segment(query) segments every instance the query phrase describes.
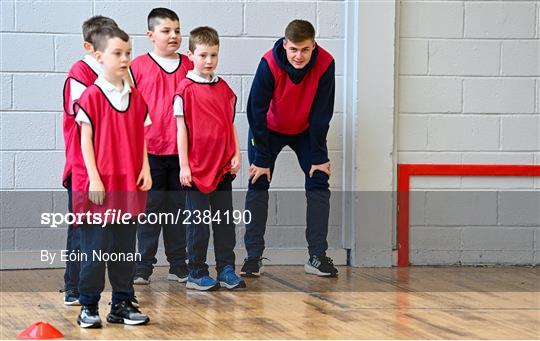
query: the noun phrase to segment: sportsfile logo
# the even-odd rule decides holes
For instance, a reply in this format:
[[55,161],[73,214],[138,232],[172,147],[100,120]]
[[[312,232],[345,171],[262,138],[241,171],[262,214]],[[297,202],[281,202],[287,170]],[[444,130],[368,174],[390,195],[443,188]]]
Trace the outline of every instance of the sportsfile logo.
[[203,224],[218,223],[249,224],[251,221],[251,212],[248,210],[217,211],[205,210],[179,210],[175,213],[168,213],[164,212],[154,213],[142,213],[134,217],[131,213],[125,212],[121,210],[109,209],[103,213],[99,212],[71,213],[41,213],[41,225],[46,225],[50,227],[57,227],[63,224],[74,225],[88,224],[105,226],[113,224],[180,224]]
[[71,213],[41,213],[41,224],[51,227],[57,227],[63,224],[73,225],[90,224],[100,225],[104,227],[108,224],[130,224],[133,217],[131,213],[123,212],[121,211],[123,210],[109,209],[103,213],[99,212]]

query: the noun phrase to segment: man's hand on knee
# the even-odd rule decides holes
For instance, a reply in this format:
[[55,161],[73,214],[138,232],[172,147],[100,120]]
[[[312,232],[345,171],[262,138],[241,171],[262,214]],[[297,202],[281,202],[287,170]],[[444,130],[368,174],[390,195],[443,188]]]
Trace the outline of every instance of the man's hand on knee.
[[266,168],[258,167],[253,164],[251,164],[249,168],[249,176],[251,184],[253,184],[257,181],[260,176],[266,175],[268,181],[269,183],[271,179],[270,168]]
[[331,175],[331,165],[330,161],[323,164],[316,165],[312,165],[310,170],[309,173],[309,177],[311,178],[315,172],[316,170],[321,171],[325,173],[330,177]]

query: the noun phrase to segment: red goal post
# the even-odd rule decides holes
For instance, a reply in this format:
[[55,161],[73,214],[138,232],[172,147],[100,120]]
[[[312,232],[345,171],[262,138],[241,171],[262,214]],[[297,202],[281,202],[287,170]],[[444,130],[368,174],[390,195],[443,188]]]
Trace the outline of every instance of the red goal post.
[[397,233],[398,267],[405,267],[409,266],[409,203],[410,181],[411,176],[540,176],[540,165],[475,165],[465,164],[461,165],[451,164],[398,164],[398,184],[397,207]]

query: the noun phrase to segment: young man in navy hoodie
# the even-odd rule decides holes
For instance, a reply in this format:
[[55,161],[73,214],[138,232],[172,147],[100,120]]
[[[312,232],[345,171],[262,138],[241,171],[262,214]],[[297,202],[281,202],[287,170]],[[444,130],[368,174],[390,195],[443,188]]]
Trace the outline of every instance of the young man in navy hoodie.
[[326,138],[333,112],[335,89],[335,65],[333,57],[315,42],[315,31],[312,24],[303,20],[294,20],[287,25],[285,32],[285,37],[278,40],[272,49],[263,56],[257,69],[248,100],[247,113],[250,128],[248,145],[249,171],[250,179],[245,208],[252,213],[252,220],[246,227],[244,239],[248,256],[245,260],[240,274],[247,277],[259,276],[262,272],[262,256],[264,249],[264,236],[268,211],[268,191],[276,159],[282,148],[288,145],[296,154],[305,176],[305,185],[307,201],[307,221],[306,238],[308,243],[309,259],[305,266],[305,272],[326,277],[336,276],[338,272],[330,258],[326,257],[330,195],[328,179],[331,174],[331,167],[326,142]]

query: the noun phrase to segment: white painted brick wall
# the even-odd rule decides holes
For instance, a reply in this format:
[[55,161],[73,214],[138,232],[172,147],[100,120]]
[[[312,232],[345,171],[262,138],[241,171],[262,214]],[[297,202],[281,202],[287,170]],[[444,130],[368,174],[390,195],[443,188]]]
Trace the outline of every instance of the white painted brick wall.
[[0,2],[0,30],[5,31],[13,31],[15,28],[15,0],[6,0]]
[[1,169],[0,178],[1,176],[0,189],[10,189],[14,187],[14,174],[15,154],[12,152],[0,152]]
[[540,148],[540,115],[529,116],[515,115],[508,117],[506,116],[501,118],[501,148],[504,150],[517,150],[538,151]]
[[17,73],[13,75],[13,109],[17,111],[61,111],[63,106],[62,101],[62,91],[65,80],[65,74],[47,73],[34,73],[30,74],[22,73]]
[[[132,56],[138,56],[142,54],[146,53],[152,50],[152,44],[146,36],[138,36],[130,35],[132,42]],[[181,45],[180,52],[185,54],[187,49],[185,45],[188,37],[183,36]],[[180,32],[183,34],[185,32]]]
[[331,1],[327,2],[317,2],[317,36],[327,38],[340,37],[344,37],[345,27],[345,2],[341,1]]
[[93,1],[89,0],[81,0],[76,2],[54,1],[16,1],[15,6],[15,29],[20,32],[73,33],[80,33],[82,22],[93,15]]
[[538,78],[536,81],[536,113],[540,113],[540,81]]
[[[54,69],[53,39],[53,35],[33,34],[1,34],[1,41],[2,46],[1,53],[1,62],[0,66],[3,71],[53,71]],[[21,54],[21,51],[26,51],[30,46],[36,53],[31,53]],[[43,51],[44,53],[36,52]]]
[[[539,164],[540,138],[540,39],[540,3],[536,1],[465,1],[443,0],[432,1],[406,0],[400,4],[399,57],[399,115],[397,143],[399,163],[454,164]],[[538,229],[540,225],[538,210],[538,192],[540,179],[531,177],[437,177],[424,176],[411,178],[411,260],[413,264],[539,263],[540,259]]]
[[462,246],[463,250],[472,251],[482,250],[493,251],[527,251],[533,249],[533,234],[534,230],[531,228],[495,227],[489,227],[475,228],[467,227],[462,229]]
[[58,112],[57,114],[56,112],[56,149],[59,150],[64,150],[64,145],[63,130],[62,125],[63,127],[63,114],[62,112]]
[[12,105],[12,75],[8,74],[4,74],[0,75],[0,110],[7,110],[11,109]]
[[[531,189],[534,185],[534,177],[504,177],[482,176],[476,176],[474,177],[462,177],[460,185],[462,189],[469,190],[492,190],[495,188],[503,190],[505,189],[510,190],[520,190],[518,189],[526,190]],[[499,206],[499,210],[501,209]]]
[[[151,1],[119,1],[81,0],[67,3],[59,0],[37,1],[1,0],[0,5],[0,91],[0,137],[1,189],[14,190],[60,190],[59,195],[64,196],[60,181],[64,160],[62,126],[62,89],[66,73],[74,62],[83,56],[81,25],[84,20],[93,15],[102,14],[113,18],[132,36],[134,56],[148,52],[151,46],[146,36],[146,18],[150,8],[162,6],[171,8],[179,14],[183,39],[180,51],[185,52],[187,48],[189,31],[199,25],[214,26],[222,36],[218,73],[224,77],[238,96],[236,122],[240,135],[243,160],[241,172],[234,184],[234,189],[245,189],[247,185],[247,130],[246,105],[254,73],[261,57],[283,33],[286,23],[299,17],[310,21],[316,26],[318,43],[333,54],[336,60],[336,90],[335,113],[328,138],[329,153],[334,166],[331,184],[333,190],[340,190],[342,174],[343,119],[345,7],[345,1],[252,1],[248,0],[184,1],[171,0]],[[35,217],[22,217],[4,220],[1,231],[2,250],[26,250],[61,247],[65,241],[65,230],[37,228]],[[279,225],[288,221],[278,221],[278,194],[272,193],[270,203],[269,223],[272,227],[267,240],[268,246],[291,247],[305,247],[305,239],[302,226],[287,234],[282,234]],[[279,157],[273,189],[304,190],[304,176],[292,151],[288,149]],[[330,244],[332,248],[341,248],[340,207],[332,209]],[[51,199],[38,197],[29,210],[37,212],[52,211]],[[55,199],[54,211],[65,212],[63,199]],[[244,197],[234,204],[241,210],[244,205]],[[49,191],[37,194],[49,195]]]
[[535,79],[500,78],[480,79],[475,79],[464,79],[463,84],[463,111],[466,113],[533,113],[535,108]]
[[[245,4],[240,1],[217,2],[213,1],[202,2],[198,1],[196,2],[174,2],[170,8],[178,14],[181,20],[181,29],[183,34],[188,36],[191,29],[200,26],[213,26],[220,34],[220,36],[239,36],[243,34],[244,25],[243,14]],[[201,15],[201,8],[203,9],[205,15]],[[187,38],[184,43],[187,48]]]
[[540,76],[540,41],[536,40],[526,41],[521,41],[518,40],[514,41],[502,41],[501,71],[502,75],[509,76]]
[[0,231],[0,246],[1,250],[10,251],[14,250],[15,246],[15,230],[13,229],[3,229],[1,230]]
[[512,1],[480,2],[464,1],[464,37],[471,38],[534,38],[536,30],[535,23],[535,1],[516,2]]
[[58,35],[54,37],[54,45],[55,71],[63,72],[67,73],[73,64],[73,61],[81,58],[81,55],[84,55],[83,43],[81,41],[81,34],[77,35]]
[[404,150],[427,150],[428,134],[428,123],[429,117],[425,115],[407,115],[405,114],[400,117],[400,122],[398,136],[399,140],[398,141],[399,146]]
[[245,32],[247,35],[265,37],[282,35],[284,28],[291,19],[296,18],[303,18],[315,24],[316,24],[317,8],[317,2],[275,2],[263,1],[261,2],[247,2],[245,5]]
[[401,4],[401,14],[400,37],[429,37],[452,38],[460,38],[463,34],[463,5],[461,2],[447,1],[403,1]]
[[0,138],[0,142],[3,150],[44,150],[55,149],[55,142],[56,136],[55,132],[56,120],[56,114],[52,113],[21,113],[1,113],[0,117],[2,129],[2,134]]
[[476,150],[498,150],[499,144],[499,118],[488,116],[463,116],[441,115],[430,115],[431,117],[428,128],[428,150],[461,150],[465,151]]
[[64,163],[64,155],[63,151],[38,151],[34,152],[17,152],[15,160],[15,189],[53,189],[58,188],[58,176],[55,174],[60,174],[60,179],[63,171]]
[[12,191],[2,193],[2,200],[0,203],[0,208],[3,214],[0,223],[0,228],[20,228],[33,227],[31,228],[41,227],[39,224],[39,217],[42,212],[52,212],[53,206],[53,202],[51,192],[34,192]]
[[500,57],[500,43],[496,41],[472,41],[453,40],[449,41],[441,40],[431,40],[429,47],[429,75],[461,75],[465,76],[469,75],[473,76],[478,75],[490,75],[498,73]]
[[449,112],[460,112],[462,107],[462,80],[455,78],[427,77],[410,77],[400,76],[399,101],[400,111],[412,113],[429,113],[438,112],[442,113]]
[[538,209],[540,206],[540,192],[525,192],[503,192],[499,193],[498,200],[499,214],[498,219],[500,225],[529,226],[535,226],[540,227],[540,212]]
[[160,1],[92,1],[94,6],[94,13],[109,16],[115,20],[125,31],[131,35],[138,34],[144,35],[147,30],[146,19],[150,10],[155,7],[167,7],[170,5],[169,1],[165,1]]
[[400,75],[410,75],[414,74],[419,75],[425,75],[428,71],[428,40],[422,39],[409,39],[403,38],[400,42],[399,51],[400,55],[399,64]]

